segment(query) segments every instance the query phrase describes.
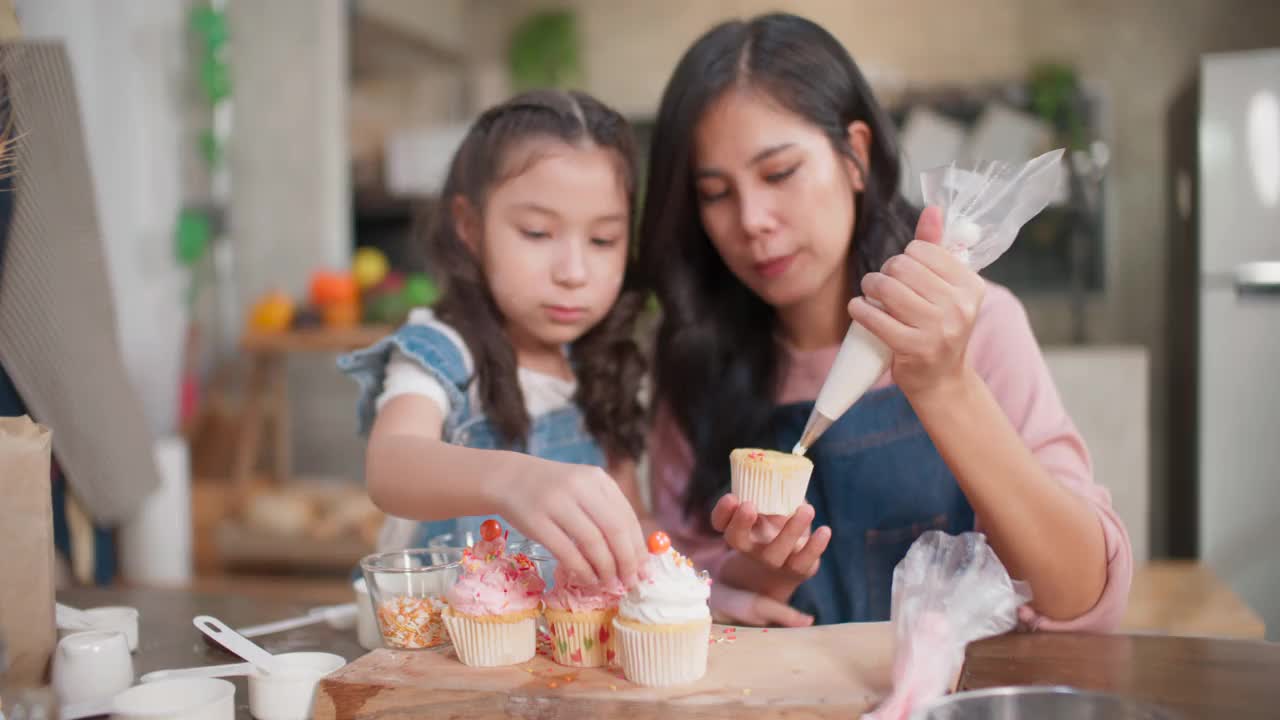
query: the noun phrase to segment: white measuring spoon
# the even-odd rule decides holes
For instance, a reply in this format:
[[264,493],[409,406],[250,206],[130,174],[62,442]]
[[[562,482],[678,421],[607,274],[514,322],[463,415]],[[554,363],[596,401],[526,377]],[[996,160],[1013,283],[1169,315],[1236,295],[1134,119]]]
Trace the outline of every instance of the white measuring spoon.
[[140,683],[149,683],[163,680],[183,678],[248,676],[254,672],[255,664],[245,662],[219,665],[154,671],[143,675],[140,679]]
[[248,627],[241,628],[239,632],[243,637],[250,638],[290,630],[314,624],[325,623],[336,629],[348,629],[354,625],[356,617],[356,603],[347,603],[339,605],[314,608],[307,615]]
[[276,665],[274,656],[250,640],[244,637],[218,619],[207,615],[203,615],[193,618],[193,624],[206,635],[227,649],[251,663],[264,673],[269,674],[274,670]]

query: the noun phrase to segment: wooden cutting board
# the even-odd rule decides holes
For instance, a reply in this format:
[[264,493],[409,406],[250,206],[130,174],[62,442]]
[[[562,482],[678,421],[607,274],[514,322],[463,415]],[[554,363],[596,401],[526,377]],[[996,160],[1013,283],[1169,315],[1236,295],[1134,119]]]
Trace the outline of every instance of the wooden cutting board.
[[624,718],[631,720],[686,718],[856,718],[873,707],[890,689],[893,637],[889,623],[838,625],[799,629],[750,629],[713,626],[707,673],[697,684],[660,689],[635,686],[623,678],[620,670],[568,668],[541,656],[519,666],[480,669],[463,666],[450,648],[415,651],[375,650],[320,682],[313,710],[313,718],[350,720],[436,717],[475,720],[511,717],[577,720],[584,718]]

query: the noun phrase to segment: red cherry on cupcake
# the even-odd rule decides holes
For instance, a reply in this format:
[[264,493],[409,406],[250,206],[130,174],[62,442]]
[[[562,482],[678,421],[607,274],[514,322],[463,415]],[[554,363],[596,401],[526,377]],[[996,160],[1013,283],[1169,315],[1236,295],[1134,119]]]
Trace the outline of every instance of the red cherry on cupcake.
[[480,527],[481,538],[486,541],[495,541],[502,533],[502,526],[496,519],[488,519],[483,522]]
[[671,548],[671,542],[669,537],[664,531],[656,531],[649,536],[647,543],[648,548],[651,554],[662,554]]

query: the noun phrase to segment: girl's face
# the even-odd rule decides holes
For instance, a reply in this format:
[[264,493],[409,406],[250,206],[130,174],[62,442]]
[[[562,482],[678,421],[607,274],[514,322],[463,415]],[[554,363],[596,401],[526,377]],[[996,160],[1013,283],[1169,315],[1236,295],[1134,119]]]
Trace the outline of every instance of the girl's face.
[[[478,252],[485,277],[517,349],[551,349],[576,340],[604,318],[619,296],[627,260],[629,225],[629,206],[616,152],[593,145],[573,146],[553,140],[532,140],[511,149],[506,167],[515,172],[490,190],[485,203],[478,243],[470,243]],[[462,237],[470,241],[476,234],[460,227]]]
[[[768,97],[750,90],[729,90],[712,104],[695,128],[695,179],[703,227],[731,272],[772,307],[785,308],[828,295],[847,298],[850,280],[846,268],[855,218],[854,193],[862,189],[862,179],[854,163],[833,149],[827,136],[814,125],[773,103]],[[864,123],[851,124],[848,137],[856,155],[865,162],[871,135]]]

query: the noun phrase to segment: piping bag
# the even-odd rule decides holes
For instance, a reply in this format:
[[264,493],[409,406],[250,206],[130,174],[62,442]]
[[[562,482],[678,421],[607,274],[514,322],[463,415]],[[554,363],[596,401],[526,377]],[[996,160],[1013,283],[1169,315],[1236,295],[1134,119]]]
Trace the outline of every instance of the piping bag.
[[[939,207],[943,213],[944,228],[942,246],[977,272],[1000,257],[1012,244],[1022,226],[1047,206],[1056,194],[1061,178],[1060,164],[1065,150],[1055,149],[1019,166],[995,162],[982,163],[974,169],[960,169],[953,164],[922,172],[921,183],[925,204]],[[840,416],[875,383],[888,367],[892,353],[884,343],[859,323],[852,322],[793,453],[802,456]]]
[[920,535],[894,570],[890,616],[895,638],[892,692],[875,711],[862,716],[862,720],[908,720],[919,707],[947,693],[961,669],[968,643],[1009,632],[1017,626],[1019,608],[1033,598],[1029,585],[1012,579],[982,533],[968,532],[953,536],[934,529]]

